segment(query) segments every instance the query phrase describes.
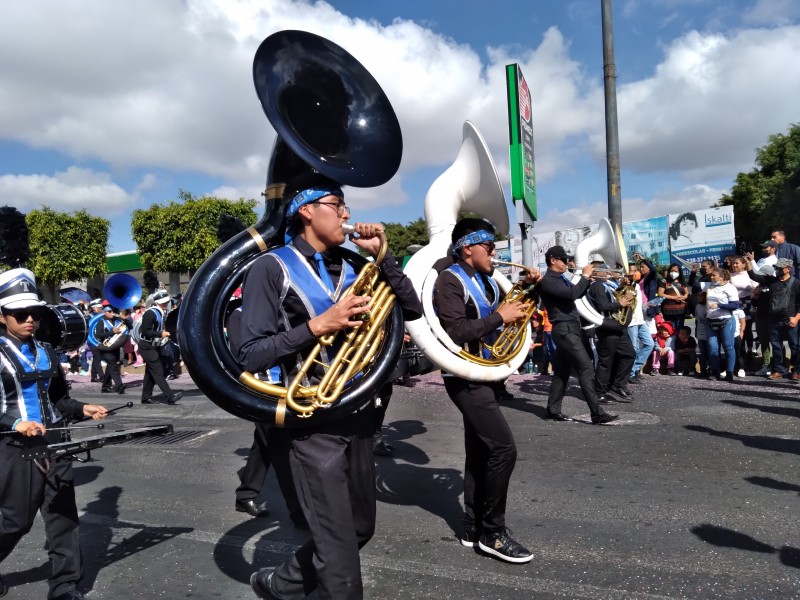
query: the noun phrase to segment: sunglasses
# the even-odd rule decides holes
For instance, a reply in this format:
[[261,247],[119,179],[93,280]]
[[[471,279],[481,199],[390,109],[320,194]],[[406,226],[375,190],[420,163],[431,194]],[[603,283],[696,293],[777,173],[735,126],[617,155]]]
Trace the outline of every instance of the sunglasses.
[[487,253],[491,254],[495,249],[495,243],[493,242],[481,242],[483,243],[475,244],[484,247],[487,252]]
[[9,310],[3,311],[3,314],[7,316],[12,316],[16,321],[21,322],[27,321],[29,317],[32,317],[34,321],[40,321],[43,317],[46,311],[41,307],[36,307],[27,309]]

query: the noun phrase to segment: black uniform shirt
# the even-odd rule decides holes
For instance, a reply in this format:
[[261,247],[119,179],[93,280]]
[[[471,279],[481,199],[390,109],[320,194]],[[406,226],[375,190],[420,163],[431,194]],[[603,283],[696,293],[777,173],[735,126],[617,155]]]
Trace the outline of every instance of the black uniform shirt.
[[552,324],[560,321],[577,320],[580,316],[575,306],[575,301],[585,294],[591,282],[588,278],[584,277],[575,285],[565,281],[561,274],[549,268],[542,278],[539,288],[540,296],[548,313],[548,318]]
[[[494,312],[484,318],[480,318],[478,307],[471,301],[465,304],[463,284],[459,277],[450,271],[443,270],[438,276],[434,289],[434,302],[440,322],[445,331],[455,343],[460,345],[468,344],[470,353],[477,355],[480,351],[479,346],[480,339],[503,325],[503,318],[498,312]],[[475,276],[476,270],[461,259],[458,264],[470,278]],[[494,300],[492,286],[483,284],[487,298],[490,302]]]
[[[247,271],[243,285],[239,359],[249,372],[256,373],[264,371],[280,362],[287,363],[287,370],[291,374],[295,369],[288,364],[298,353],[311,347],[317,340],[306,326],[309,316],[300,298],[288,285],[279,262],[272,257],[265,255],[256,260]],[[380,269],[396,295],[396,302],[401,306],[405,320],[413,320],[422,316],[422,307],[415,290],[398,265],[394,257],[387,253]],[[316,250],[300,236],[294,239],[294,245],[316,272],[317,267],[313,257]],[[341,274],[341,263],[333,259],[329,252],[324,252],[323,258],[334,285],[338,285],[338,281]],[[282,307],[280,301],[284,292],[284,288],[288,288]]]

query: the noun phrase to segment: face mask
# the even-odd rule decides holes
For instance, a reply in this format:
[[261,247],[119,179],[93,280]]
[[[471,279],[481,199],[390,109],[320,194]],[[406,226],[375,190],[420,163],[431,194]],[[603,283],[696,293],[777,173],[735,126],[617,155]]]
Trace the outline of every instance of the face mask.
[[672,272],[670,273],[670,277],[673,281],[674,280],[678,279],[679,275],[680,274],[676,272]]

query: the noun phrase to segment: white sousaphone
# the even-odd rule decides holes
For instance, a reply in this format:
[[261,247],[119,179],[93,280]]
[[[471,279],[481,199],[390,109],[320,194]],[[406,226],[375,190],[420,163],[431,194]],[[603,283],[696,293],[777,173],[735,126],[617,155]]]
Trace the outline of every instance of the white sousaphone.
[[[463,358],[463,349],[449,337],[438,320],[433,305],[433,290],[438,274],[432,267],[436,261],[447,256],[451,251],[451,234],[461,212],[474,212],[490,220],[495,226],[498,234],[507,235],[509,231],[509,219],[504,196],[492,157],[482,136],[473,123],[466,121],[463,127],[463,139],[460,151],[454,163],[434,181],[425,198],[425,217],[430,239],[428,244],[411,257],[404,270],[421,298],[424,310],[424,317],[406,323],[406,328],[412,339],[425,356],[446,372],[471,381],[495,381],[502,380],[515,373],[526,359],[532,336],[530,326],[526,326],[524,338],[517,351],[502,364],[487,366]],[[504,295],[512,288],[511,282],[496,269],[492,276]]]
[[[628,272],[628,263],[622,233],[614,229],[609,220],[604,218],[600,221],[598,231],[594,234],[580,242],[575,251],[575,259],[576,271],[571,278],[573,285],[578,283],[581,278],[580,270],[589,263],[591,255],[595,254],[600,256],[606,264],[613,268],[618,265]],[[589,299],[585,295],[575,301],[576,308],[581,317],[587,321],[593,326],[602,326],[605,317],[593,307]]]

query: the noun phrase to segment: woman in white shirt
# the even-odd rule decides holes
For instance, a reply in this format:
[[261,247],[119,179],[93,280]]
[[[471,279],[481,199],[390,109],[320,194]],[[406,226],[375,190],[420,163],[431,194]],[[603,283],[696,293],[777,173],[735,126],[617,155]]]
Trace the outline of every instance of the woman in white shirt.
[[753,290],[759,285],[748,276],[749,265],[747,260],[741,256],[735,256],[732,261],[731,283],[736,287],[739,295],[740,309],[744,312],[746,323],[744,329],[736,334],[737,339],[736,344],[737,353],[736,362],[737,376],[744,376],[744,370],[745,356],[751,352],[754,344],[752,331],[751,308]]
[[[734,339],[736,326],[733,311],[740,307],[738,290],[730,281],[730,272],[725,269],[714,268],[711,273],[711,284],[707,291],[707,315],[709,359],[712,374],[710,378],[721,379],[720,374],[723,369],[726,373],[725,381],[733,381],[734,370],[736,357]],[[720,347],[725,348],[726,360],[726,368],[720,369]]]

